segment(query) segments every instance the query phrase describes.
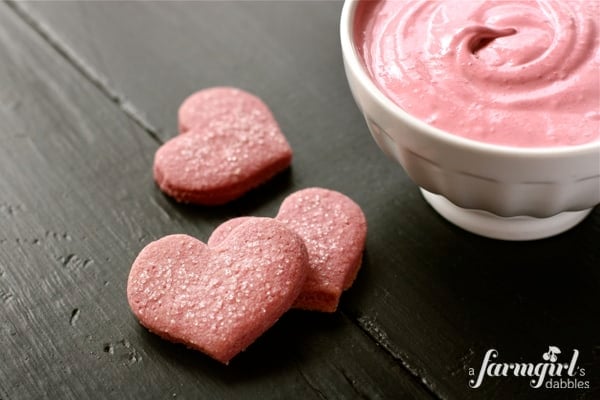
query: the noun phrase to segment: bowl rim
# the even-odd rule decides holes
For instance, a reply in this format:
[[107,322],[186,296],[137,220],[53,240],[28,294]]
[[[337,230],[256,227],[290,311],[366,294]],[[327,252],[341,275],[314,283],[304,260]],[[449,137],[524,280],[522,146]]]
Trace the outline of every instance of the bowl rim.
[[[391,114],[396,115],[413,128],[429,136],[433,139],[443,142],[448,145],[465,148],[471,150],[492,155],[543,158],[551,156],[572,157],[583,155],[592,155],[596,151],[600,157],[600,139],[587,143],[570,146],[536,147],[520,147],[488,143],[467,138],[454,134],[428,124],[404,110],[385,95],[372,80],[365,68],[354,44],[354,19],[357,6],[362,0],[344,0],[340,21],[340,34],[342,53],[343,58],[351,72],[358,81],[375,100],[381,106]],[[600,174],[600,164],[598,170]]]

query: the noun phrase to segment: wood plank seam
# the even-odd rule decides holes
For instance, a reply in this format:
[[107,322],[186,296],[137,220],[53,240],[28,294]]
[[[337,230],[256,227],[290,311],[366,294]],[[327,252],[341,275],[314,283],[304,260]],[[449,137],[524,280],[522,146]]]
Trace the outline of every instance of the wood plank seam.
[[372,340],[377,344],[382,347],[387,354],[392,357],[395,362],[399,363],[401,367],[409,373],[412,378],[432,396],[441,400],[446,400],[446,397],[437,391],[434,385],[426,379],[422,373],[420,372],[418,367],[415,367],[409,363],[399,350],[395,348],[387,338],[387,335],[382,330],[378,328],[375,322],[368,317],[359,317],[356,321],[345,313],[341,313],[349,320],[353,322]]
[[319,388],[315,385],[312,382],[306,375],[301,368],[296,367],[296,369],[303,380],[312,391],[321,399],[327,399],[327,398]]
[[159,144],[163,144],[163,140],[159,136],[156,129],[130,101],[122,94],[112,88],[108,83],[108,79],[100,74],[96,73],[93,68],[88,65],[76,55],[76,53],[67,46],[63,46],[51,31],[40,22],[36,20],[21,7],[16,0],[4,0],[11,10],[27,24],[31,28],[62,57],[80,73],[85,79],[89,81],[102,93],[118,106],[132,121],[143,129],[153,140]]

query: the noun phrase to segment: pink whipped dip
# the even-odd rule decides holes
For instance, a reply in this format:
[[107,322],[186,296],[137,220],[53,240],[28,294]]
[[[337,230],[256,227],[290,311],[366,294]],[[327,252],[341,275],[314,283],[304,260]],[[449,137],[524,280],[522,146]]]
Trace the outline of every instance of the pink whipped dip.
[[377,1],[362,1],[357,8],[355,24],[355,43],[373,80],[384,94],[409,113],[436,127],[457,135],[487,143],[523,147],[544,147],[577,145],[600,140],[600,49],[599,42],[600,0],[560,1],[540,1],[381,0]]

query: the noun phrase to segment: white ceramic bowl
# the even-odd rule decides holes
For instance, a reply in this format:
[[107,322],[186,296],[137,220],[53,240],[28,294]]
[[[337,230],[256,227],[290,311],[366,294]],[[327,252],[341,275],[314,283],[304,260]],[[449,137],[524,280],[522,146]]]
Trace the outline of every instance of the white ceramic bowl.
[[384,153],[401,164],[412,180],[421,187],[426,200],[445,218],[469,231],[490,237],[509,240],[529,240],[555,235],[577,225],[600,201],[600,142],[568,147],[538,148],[520,148],[488,144],[456,136],[431,126],[404,111],[381,92],[371,79],[353,42],[353,30],[357,0],[345,0],[340,22],[341,44],[346,75],[356,103],[362,112],[373,137]]

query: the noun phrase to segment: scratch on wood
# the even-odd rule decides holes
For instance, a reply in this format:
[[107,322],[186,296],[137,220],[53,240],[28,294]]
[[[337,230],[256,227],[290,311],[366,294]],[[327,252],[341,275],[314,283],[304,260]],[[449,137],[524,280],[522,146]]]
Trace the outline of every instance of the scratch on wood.
[[0,215],[3,215],[7,217],[11,217],[21,212],[25,211],[25,207],[22,205],[16,205],[5,203],[0,203]]
[[363,399],[367,399],[371,398],[368,394],[363,391],[356,379],[350,376],[348,372],[344,369],[342,369],[338,368],[338,369],[346,381],[354,391],[359,398]]
[[0,400],[9,400],[8,394],[7,393],[5,389],[1,386],[0,387]]
[[302,370],[302,369],[298,367],[296,368],[300,375],[306,383],[317,395],[320,399],[327,399],[327,397],[323,394],[319,388],[315,386],[305,374]]
[[46,238],[50,238],[58,240],[63,240],[71,242],[72,241],[72,237],[66,232],[60,233],[54,231],[48,230],[47,230],[45,234]]
[[82,269],[86,268],[94,262],[92,258],[81,258],[73,253],[71,253],[65,256],[59,256],[58,259],[62,264],[66,268],[71,270]]
[[[31,238],[33,239],[27,238],[18,238],[18,237],[14,239],[16,244],[23,245],[28,245],[30,244],[38,246],[42,244],[41,243],[40,239],[36,238]],[[5,241],[1,241],[0,239],[0,243],[2,243]]]
[[461,374],[466,374],[469,365],[472,359],[475,354],[475,351],[471,348],[469,348],[466,353],[462,356],[460,357],[458,365],[450,370],[450,374],[451,376],[455,376]]
[[63,266],[67,267],[76,256],[75,254],[69,254],[66,256],[64,256],[58,259],[62,262]]
[[0,301],[2,301],[4,303],[8,303],[14,296],[10,291],[2,289],[0,289]]
[[142,357],[132,344],[126,339],[121,339],[116,344],[110,343],[105,343],[103,348],[103,352],[111,356],[116,354],[124,360],[124,365],[130,366],[137,363],[142,361]]
[[151,203],[154,205],[165,218],[167,221],[171,221],[172,219],[170,215],[165,208],[156,201],[153,196],[150,196],[149,198]]
[[128,364],[131,365],[141,361],[142,359],[137,350],[132,346],[130,342],[125,339],[123,339],[118,343],[124,346],[128,353]]
[[[67,233],[57,234],[59,233],[51,232],[47,231],[45,236],[24,238],[25,237],[18,237],[10,239],[11,240],[20,245],[30,245],[41,246],[54,240],[71,242],[72,240],[71,236]],[[7,242],[10,240],[7,238],[0,238],[0,245]]]
[[76,309],[73,309],[70,317],[70,321],[69,321],[71,326],[75,326],[76,323],[79,318],[80,314],[80,312],[79,308],[74,308]]

